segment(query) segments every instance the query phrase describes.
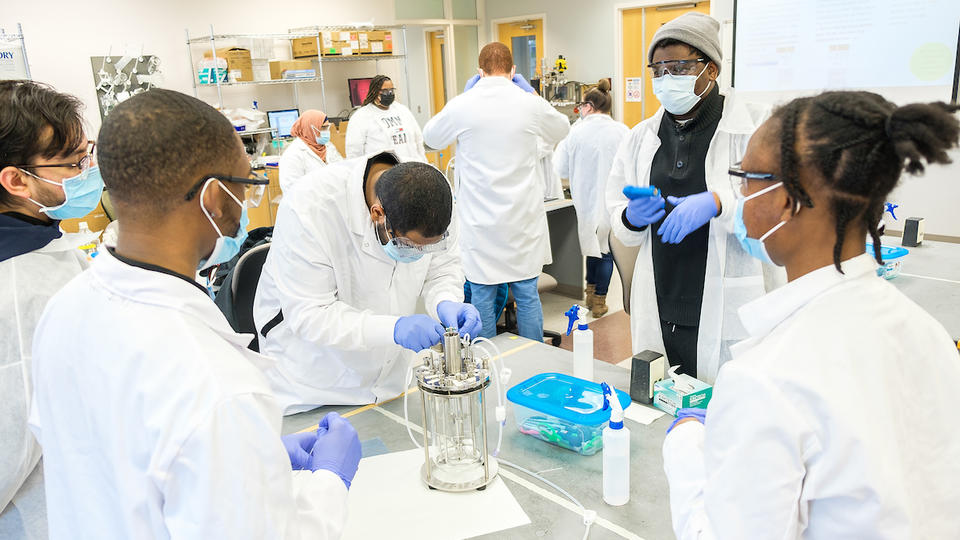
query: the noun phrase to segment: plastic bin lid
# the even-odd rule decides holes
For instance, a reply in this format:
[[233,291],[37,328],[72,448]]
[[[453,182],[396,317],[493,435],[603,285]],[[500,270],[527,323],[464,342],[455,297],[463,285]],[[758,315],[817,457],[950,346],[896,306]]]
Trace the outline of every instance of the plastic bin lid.
[[[906,248],[893,246],[887,246],[881,245],[881,258],[885,261],[902,257],[910,253]],[[866,252],[872,255],[874,247],[872,243],[866,243]]]
[[[507,399],[515,404],[577,424],[594,426],[609,421],[611,410],[608,403],[604,409],[604,399],[601,384],[559,373],[543,373],[534,376],[510,388],[507,393]],[[620,390],[616,390],[622,408],[626,409],[630,404],[631,400],[628,394]]]

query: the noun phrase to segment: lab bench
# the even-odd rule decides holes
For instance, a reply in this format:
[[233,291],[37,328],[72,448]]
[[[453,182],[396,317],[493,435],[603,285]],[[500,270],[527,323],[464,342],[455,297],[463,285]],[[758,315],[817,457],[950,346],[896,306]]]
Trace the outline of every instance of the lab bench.
[[[673,537],[670,520],[668,488],[662,465],[661,448],[672,417],[663,416],[646,425],[627,420],[631,438],[631,498],[629,504],[619,507],[611,507],[602,502],[602,451],[588,457],[551,445],[519,432],[515,423],[512,404],[508,402],[500,457],[542,475],[566,490],[605,521],[593,523],[589,538],[594,540],[626,538],[660,539]],[[501,467],[501,475],[510,491],[531,520],[530,524],[478,537],[486,539],[582,538],[584,528],[580,514],[554,501],[567,499],[539,481],[509,467]],[[314,426],[327,412],[336,411],[348,417],[357,430],[361,441],[377,439],[391,452],[414,449],[405,427],[396,418],[403,418],[403,401],[401,397],[378,405],[325,407],[286,417],[283,423],[283,434],[291,433]],[[512,370],[508,387],[544,372],[572,373],[572,352],[508,334],[502,334],[493,340],[501,351],[504,366]],[[629,389],[629,370],[605,362],[595,361],[595,377],[625,391]],[[493,405],[496,401],[495,385],[488,390],[488,437],[492,446],[496,444],[497,425],[493,413]],[[414,391],[409,397],[409,422],[421,427],[420,396]],[[398,531],[395,538],[416,538],[416,531]],[[635,402],[630,407],[643,407]],[[555,494],[556,499],[543,493]]]

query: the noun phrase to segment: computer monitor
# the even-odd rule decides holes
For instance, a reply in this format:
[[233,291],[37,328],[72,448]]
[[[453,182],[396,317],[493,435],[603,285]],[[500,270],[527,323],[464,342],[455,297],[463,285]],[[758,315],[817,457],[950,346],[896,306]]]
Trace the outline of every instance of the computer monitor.
[[277,138],[285,138],[291,136],[291,129],[293,124],[300,116],[298,109],[287,109],[283,110],[268,111],[267,115],[270,128],[277,129]]
[[368,93],[373,78],[358,78],[356,79],[348,79],[348,85],[351,104],[352,107],[356,107],[361,106]]

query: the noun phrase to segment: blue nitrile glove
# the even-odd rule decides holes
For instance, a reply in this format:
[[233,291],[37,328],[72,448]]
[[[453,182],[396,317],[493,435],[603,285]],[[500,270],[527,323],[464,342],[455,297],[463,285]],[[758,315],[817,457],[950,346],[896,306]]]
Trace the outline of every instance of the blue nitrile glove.
[[479,81],[481,77],[480,74],[476,74],[468,80],[464,88],[464,92],[468,91],[469,90]]
[[328,470],[338,475],[349,489],[356,473],[361,456],[361,445],[356,431],[349,421],[343,418],[337,412],[330,412],[320,421],[316,435],[316,442],[312,449],[311,456],[310,471]]
[[317,439],[317,435],[316,431],[309,431],[309,432],[289,434],[281,437],[282,442],[288,454],[293,470],[300,470],[309,469],[311,457],[310,453]]
[[422,314],[400,317],[394,327],[394,340],[396,344],[411,350],[418,352],[439,343],[443,336],[444,329],[437,320]]
[[665,202],[662,196],[648,197],[643,197],[631,198],[628,203],[625,213],[627,220],[635,227],[639,228],[647,226],[660,220],[665,214],[664,206]]
[[682,408],[677,411],[677,416],[676,418],[667,429],[668,435],[674,427],[682,420],[686,418],[696,418],[701,424],[705,424],[706,409],[700,408]]
[[437,309],[438,318],[443,326],[447,328],[451,327],[456,328],[461,336],[468,335],[472,338],[478,336],[482,329],[482,324],[479,312],[473,305],[469,304],[450,301],[443,301],[438,304]]
[[512,82],[517,86],[526,92],[531,93],[536,93],[536,91],[521,74],[515,73],[512,78]]
[[707,191],[686,197],[668,197],[667,200],[675,207],[657,231],[663,243],[678,244],[689,234],[695,231],[707,223],[718,214],[717,204],[712,192]]

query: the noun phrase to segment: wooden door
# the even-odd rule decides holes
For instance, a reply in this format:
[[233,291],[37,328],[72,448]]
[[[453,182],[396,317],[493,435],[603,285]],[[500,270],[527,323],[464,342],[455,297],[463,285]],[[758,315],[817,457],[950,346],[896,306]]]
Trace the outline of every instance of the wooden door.
[[[625,78],[642,77],[643,97],[641,103],[633,102],[626,102],[624,108],[624,123],[631,127],[656,113],[661,105],[652,92],[652,80],[648,67],[648,47],[657,30],[664,24],[687,12],[710,13],[710,1],[696,2],[697,3],[671,4],[622,11],[623,61],[623,73]],[[623,80],[621,90],[626,96],[626,80]]]
[[432,111],[433,115],[437,115],[447,102],[445,82],[446,78],[445,76],[446,72],[444,59],[445,49],[445,37],[444,32],[440,31],[428,32],[428,36],[432,98]]
[[517,72],[522,74],[527,79],[540,77],[544,54],[543,22],[541,18],[498,24],[498,40],[510,49],[514,57],[514,63],[517,67]]

